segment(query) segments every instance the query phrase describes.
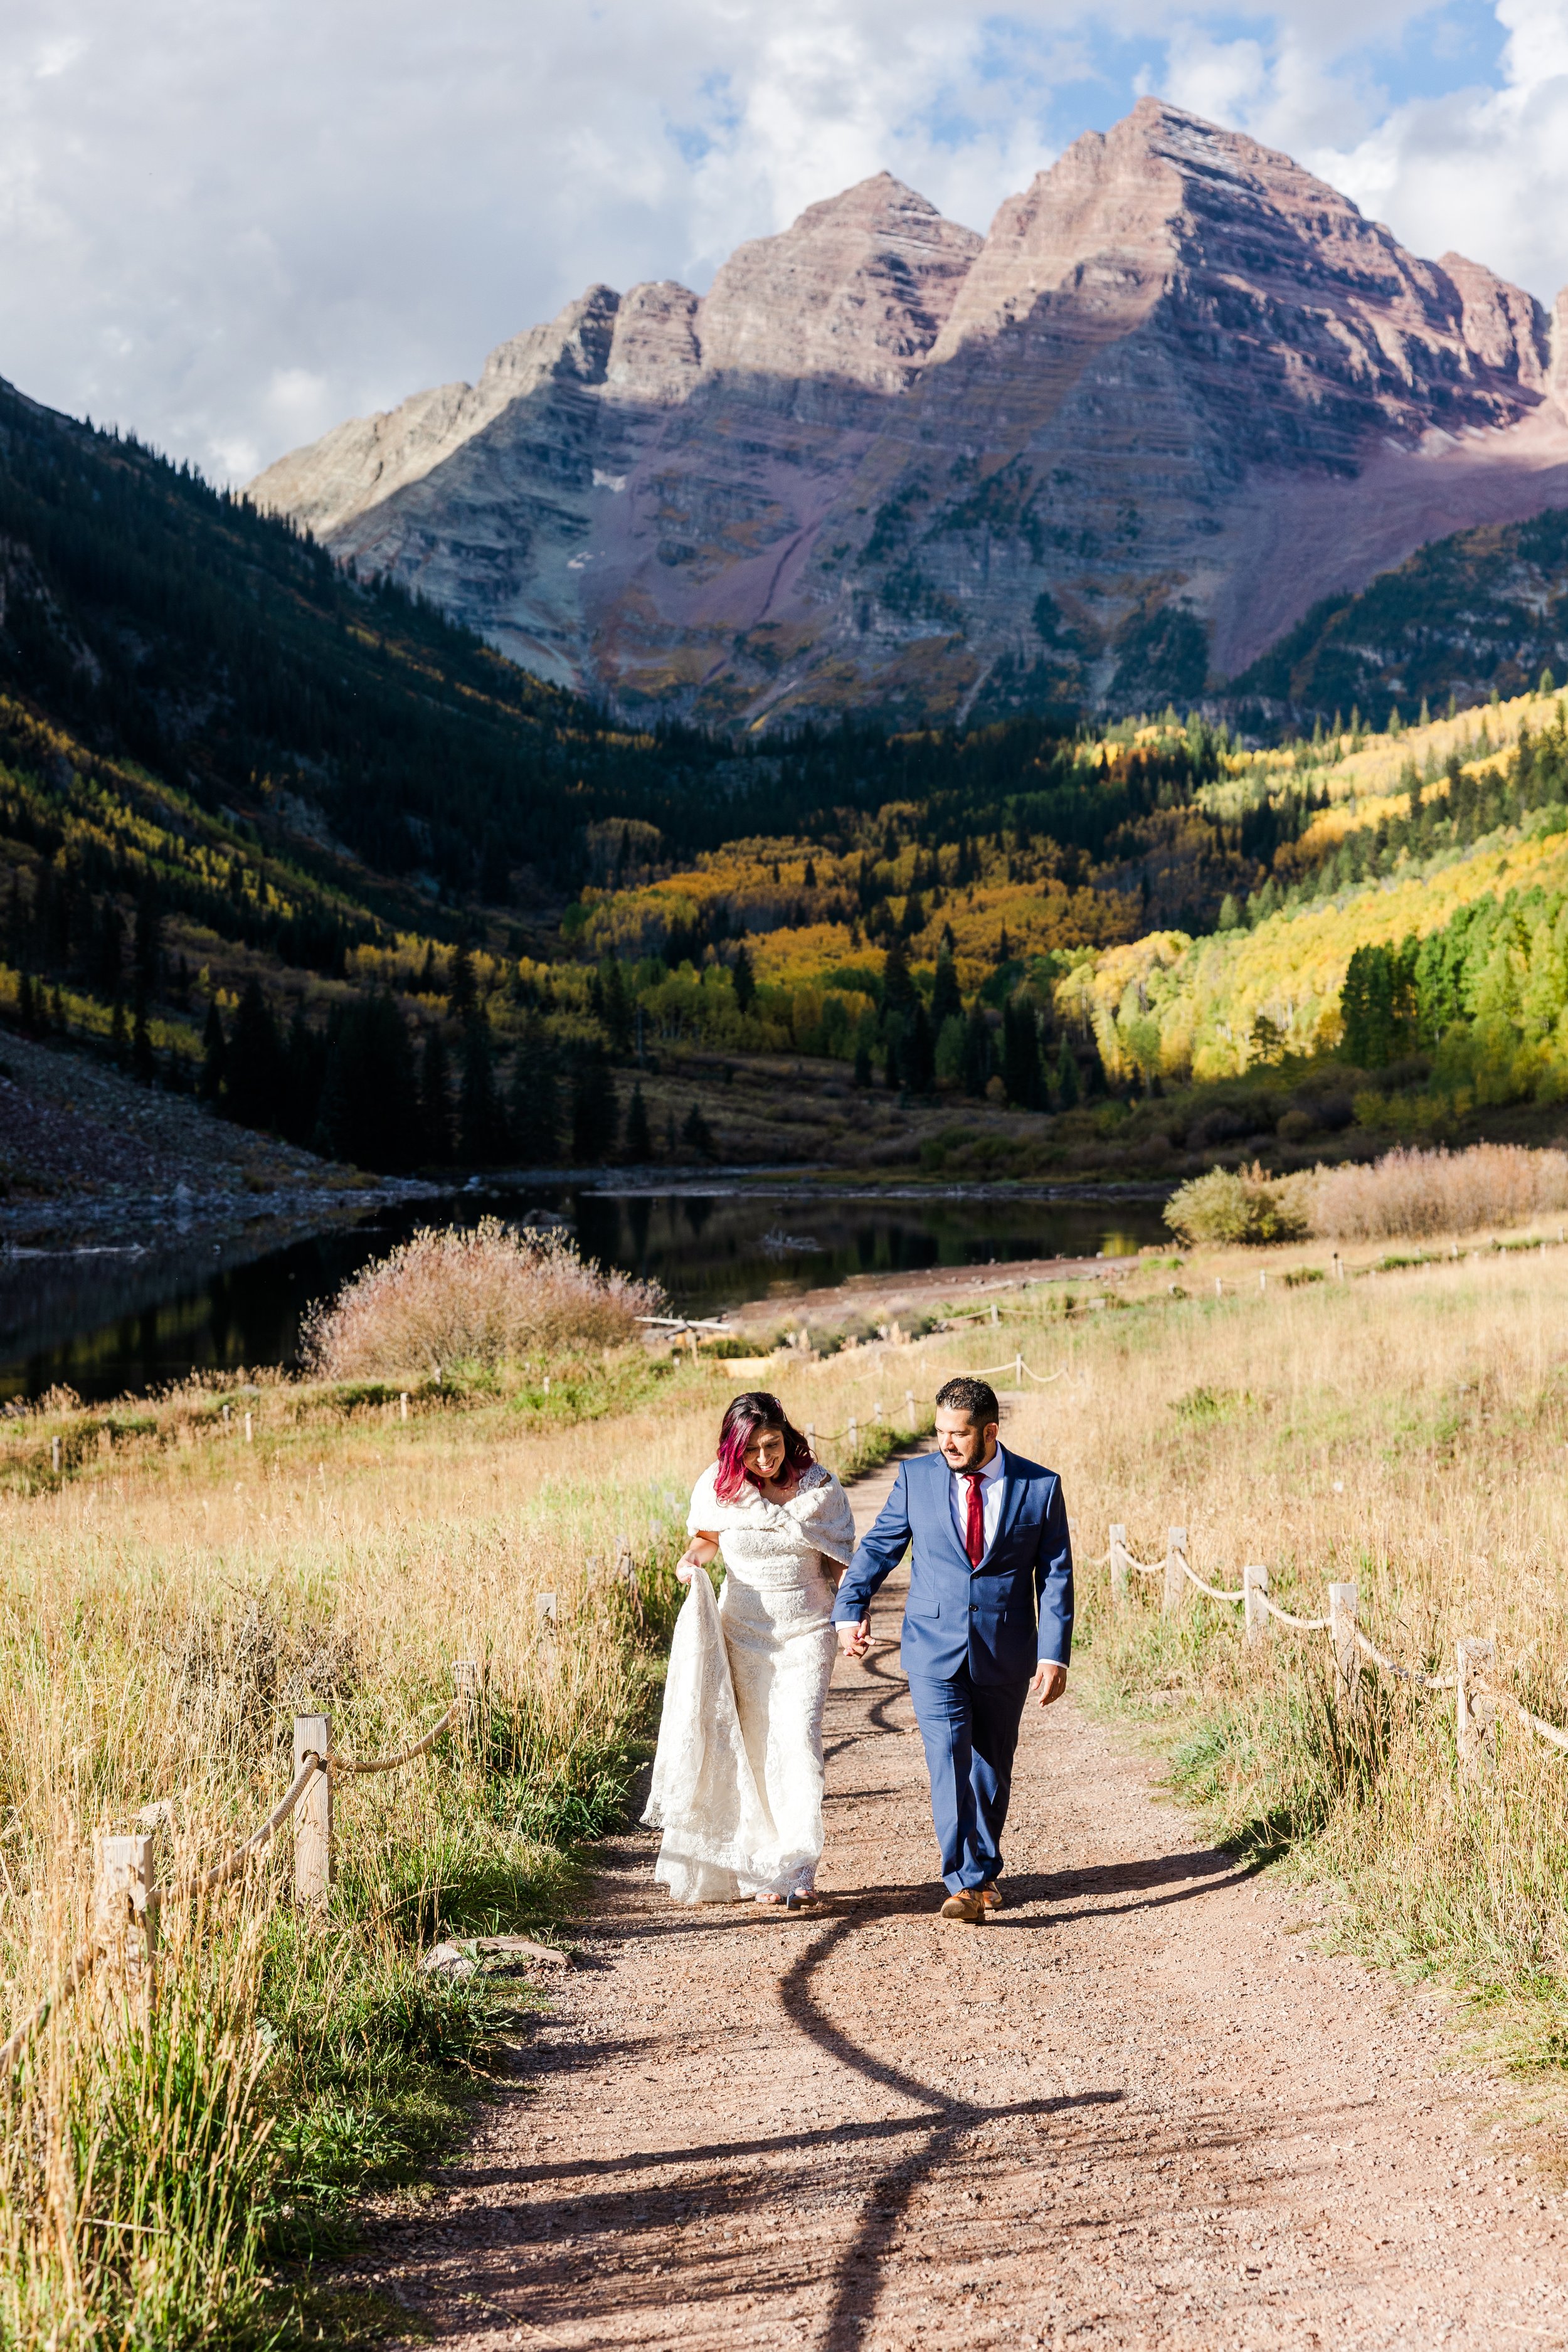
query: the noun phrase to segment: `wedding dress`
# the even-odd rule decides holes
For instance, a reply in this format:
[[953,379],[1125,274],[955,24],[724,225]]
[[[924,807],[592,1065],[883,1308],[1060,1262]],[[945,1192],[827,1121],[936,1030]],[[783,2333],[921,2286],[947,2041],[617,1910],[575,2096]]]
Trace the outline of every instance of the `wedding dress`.
[[689,1531],[718,1533],[726,1577],[718,1601],[706,1570],[694,1571],[673,1635],[648,1805],[643,1821],[664,1831],[655,1874],[679,1902],[693,1904],[809,1888],[823,1847],[822,1716],[837,1643],[830,1620],[833,1593],[822,1561],[847,1565],[856,1545],[852,1509],[836,1476],[812,1464],[787,1502],[771,1503],[749,1481],[734,1502],[719,1500],[711,1466],[696,1484],[688,1521]]

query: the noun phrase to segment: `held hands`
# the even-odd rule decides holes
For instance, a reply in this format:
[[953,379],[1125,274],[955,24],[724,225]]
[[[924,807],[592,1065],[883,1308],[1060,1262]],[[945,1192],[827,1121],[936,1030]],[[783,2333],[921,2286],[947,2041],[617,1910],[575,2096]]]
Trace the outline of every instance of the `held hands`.
[[1030,1684],[1031,1694],[1037,1696],[1042,1707],[1048,1706],[1063,1695],[1067,1686],[1067,1669],[1059,1664],[1042,1662],[1038,1665]]
[[868,1619],[863,1618],[856,1622],[840,1622],[836,1627],[841,1654],[858,1660],[864,1658],[869,1647],[869,1633]]

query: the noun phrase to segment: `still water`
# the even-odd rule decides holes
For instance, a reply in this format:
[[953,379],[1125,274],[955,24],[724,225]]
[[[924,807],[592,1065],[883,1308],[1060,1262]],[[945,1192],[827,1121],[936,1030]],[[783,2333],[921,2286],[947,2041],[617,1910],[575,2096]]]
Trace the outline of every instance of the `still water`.
[[571,1220],[584,1255],[661,1282],[679,1310],[708,1316],[758,1297],[788,1295],[858,1273],[895,1273],[1035,1255],[1124,1254],[1167,1237],[1157,1200],[1104,1202],[833,1195],[682,1189],[643,1192],[583,1191],[461,1195],[293,1243],[242,1263],[142,1266],[130,1255],[6,1263],[0,1297],[0,1400],[35,1396],[61,1382],[91,1402],[153,1387],[198,1370],[297,1363],[300,1325],[305,1308],[424,1223],[472,1223],[486,1213],[521,1218],[530,1208],[549,1208]]

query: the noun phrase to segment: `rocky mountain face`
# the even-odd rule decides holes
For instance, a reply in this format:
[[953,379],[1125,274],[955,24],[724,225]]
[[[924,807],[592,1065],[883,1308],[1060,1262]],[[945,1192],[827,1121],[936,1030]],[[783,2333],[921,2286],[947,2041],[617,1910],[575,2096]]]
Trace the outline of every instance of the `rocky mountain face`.
[[308,523],[335,551],[420,588],[534,670],[601,692],[627,712],[668,710],[731,725],[859,709],[888,718],[964,719],[1079,701],[1121,709],[1188,700],[1252,661],[1324,595],[1358,587],[1437,536],[1568,505],[1568,296],[1552,321],[1532,297],[1458,254],[1425,262],[1288,158],[1151,99],[1107,134],[1086,134],[976,236],[884,173],[735,252],[702,299],[670,282],[588,293],[492,354],[478,382],[420,394],[389,415],[347,424],[260,475],[251,494]]

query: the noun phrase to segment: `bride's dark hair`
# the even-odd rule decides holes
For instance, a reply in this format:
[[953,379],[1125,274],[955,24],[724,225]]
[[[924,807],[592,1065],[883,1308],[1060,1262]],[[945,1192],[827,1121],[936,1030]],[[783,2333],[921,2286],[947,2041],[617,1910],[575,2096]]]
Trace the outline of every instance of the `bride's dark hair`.
[[812,1465],[813,1457],[804,1434],[792,1424],[776,1397],[767,1392],[753,1391],[738,1394],[726,1409],[720,1433],[714,1489],[720,1500],[728,1503],[737,1499],[748,1481],[755,1486],[762,1482],[744,1466],[745,1450],[759,1431],[776,1431],[784,1439],[786,1466],[798,1475]]

